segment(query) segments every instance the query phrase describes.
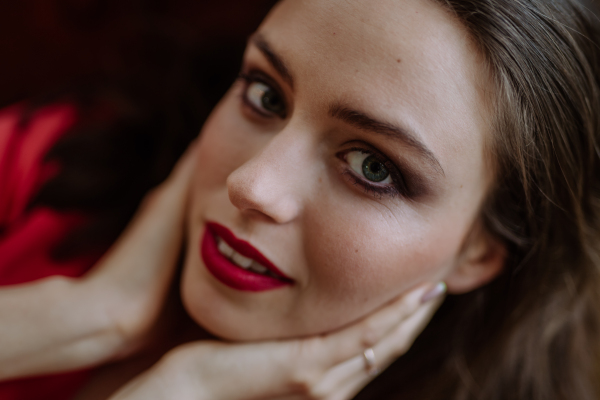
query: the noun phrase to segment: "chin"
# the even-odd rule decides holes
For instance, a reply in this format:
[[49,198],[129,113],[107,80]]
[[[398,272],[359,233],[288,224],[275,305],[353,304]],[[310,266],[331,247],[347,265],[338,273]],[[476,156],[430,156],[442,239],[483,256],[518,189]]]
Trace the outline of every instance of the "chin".
[[188,315],[202,328],[214,336],[230,341],[254,341],[272,339],[277,339],[295,336],[292,334],[283,332],[281,327],[271,321],[258,320],[252,311],[248,309],[240,309],[219,298],[219,293],[208,289],[200,290],[187,284],[184,279],[181,286],[181,300]]
[[192,313],[185,307],[193,320],[207,332],[214,336],[227,341],[231,341],[240,342],[270,339],[256,332],[250,333],[246,330],[238,326],[234,326],[235,324],[224,323],[222,319],[209,313],[204,314],[196,313]]

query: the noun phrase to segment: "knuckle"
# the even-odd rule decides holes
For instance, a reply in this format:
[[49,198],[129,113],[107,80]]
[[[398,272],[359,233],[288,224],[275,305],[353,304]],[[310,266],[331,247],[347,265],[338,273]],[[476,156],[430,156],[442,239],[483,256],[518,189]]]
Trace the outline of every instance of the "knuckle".
[[303,398],[313,400],[323,400],[327,398],[328,393],[324,393],[320,383],[324,375],[323,356],[326,352],[324,348],[325,338],[318,336],[310,339],[305,339],[297,342],[291,347],[288,360],[296,360],[292,363],[288,363],[284,368],[288,368],[288,381],[290,384],[290,390]]
[[297,368],[292,374],[290,382],[291,388],[294,392],[298,393],[305,397],[312,399],[315,392],[315,388],[317,381],[317,377],[315,373],[306,368]]
[[363,324],[361,336],[361,344],[365,347],[370,347],[374,345],[378,342],[380,334],[381,334],[379,326],[376,325],[375,322],[367,320]]
[[322,393],[322,391],[317,389],[313,389],[308,393],[307,394],[308,399],[313,400],[324,400],[328,398],[327,394],[326,393]]
[[306,395],[309,399],[318,400],[323,400],[331,398],[332,392],[331,394],[333,388],[330,382],[324,382],[323,377],[320,377],[318,384],[313,385],[310,389]]
[[298,346],[298,349],[295,350],[299,356],[295,359],[296,361],[289,372],[289,376],[290,388],[292,392],[300,394],[304,398],[313,400],[319,400],[323,398],[323,394],[318,391],[318,384],[321,379],[322,373],[321,369],[314,360],[310,360],[310,348],[306,348],[305,346]]

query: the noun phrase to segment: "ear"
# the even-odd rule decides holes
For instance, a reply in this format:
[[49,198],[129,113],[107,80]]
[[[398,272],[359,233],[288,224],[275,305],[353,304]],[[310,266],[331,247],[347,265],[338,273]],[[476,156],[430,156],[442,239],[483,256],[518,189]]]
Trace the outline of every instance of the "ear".
[[467,236],[467,239],[462,247],[461,253],[455,266],[446,277],[445,280],[448,289],[448,293],[455,294],[462,294],[473,290],[486,284],[491,281],[502,272],[506,256],[506,248],[505,244],[494,238],[483,229],[479,224]]

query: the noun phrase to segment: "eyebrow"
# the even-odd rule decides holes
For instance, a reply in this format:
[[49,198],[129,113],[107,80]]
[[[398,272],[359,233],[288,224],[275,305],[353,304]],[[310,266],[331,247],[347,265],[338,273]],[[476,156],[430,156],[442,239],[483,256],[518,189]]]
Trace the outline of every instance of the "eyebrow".
[[[390,123],[377,120],[360,111],[354,110],[341,104],[334,104],[329,109],[329,115],[334,118],[341,120],[360,129],[393,138],[401,141],[414,149],[424,157],[429,164],[443,176],[445,176],[444,170],[432,151],[423,143],[419,140],[417,135],[408,129],[398,127]],[[294,80],[287,65],[284,61],[272,48],[262,34],[258,33],[254,33],[249,39],[263,54],[285,82],[293,89],[294,85]]]
[[343,121],[348,124],[356,127],[360,129],[399,140],[414,149],[424,157],[428,163],[434,167],[443,176],[445,176],[444,170],[432,151],[421,142],[416,134],[405,128],[399,127],[387,122],[379,121],[359,111],[352,109],[341,104],[334,104],[329,109],[329,115],[333,118]]
[[284,81],[289,84],[293,90],[294,85],[294,81],[292,76],[286,64],[280,56],[274,51],[270,45],[263,36],[259,33],[255,33],[250,37],[249,41],[253,43],[263,54],[268,60],[273,67],[279,74]]

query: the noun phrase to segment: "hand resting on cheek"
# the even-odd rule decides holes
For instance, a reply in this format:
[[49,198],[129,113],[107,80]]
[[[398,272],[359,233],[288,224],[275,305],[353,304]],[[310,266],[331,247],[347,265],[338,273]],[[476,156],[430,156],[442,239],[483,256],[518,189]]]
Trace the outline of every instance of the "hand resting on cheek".
[[[406,352],[442,302],[445,294],[445,285],[441,283],[436,285],[421,285],[370,315],[344,329],[323,335],[299,339],[236,344],[223,342],[205,341],[188,343],[171,350],[152,368],[131,382],[111,398],[111,400],[166,400],[176,398],[180,400],[199,400],[220,399],[224,400],[263,399],[317,399],[338,400],[349,399],[385,368],[396,358]],[[367,367],[363,353],[366,349],[373,350],[375,364]]]

